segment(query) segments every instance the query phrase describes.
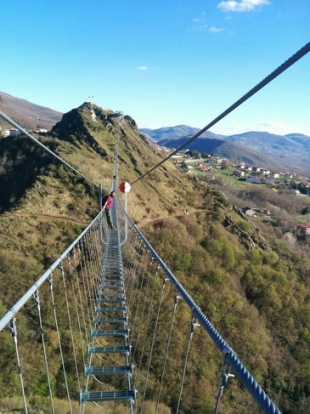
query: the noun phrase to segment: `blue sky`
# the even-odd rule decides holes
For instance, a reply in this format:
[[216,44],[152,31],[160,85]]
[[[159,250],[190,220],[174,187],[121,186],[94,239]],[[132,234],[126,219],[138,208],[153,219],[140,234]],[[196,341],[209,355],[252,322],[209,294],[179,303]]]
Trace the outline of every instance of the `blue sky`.
[[[310,0],[176,0],[136,1],[74,0],[2,0],[0,27],[0,91],[65,113],[87,101],[95,102],[101,107],[121,111],[133,117],[140,128],[155,128],[184,124],[201,129],[297,51],[310,41]],[[213,132],[224,134],[240,133],[252,130],[260,130],[283,134],[294,132],[310,134],[310,52],[274,81],[212,128]]]

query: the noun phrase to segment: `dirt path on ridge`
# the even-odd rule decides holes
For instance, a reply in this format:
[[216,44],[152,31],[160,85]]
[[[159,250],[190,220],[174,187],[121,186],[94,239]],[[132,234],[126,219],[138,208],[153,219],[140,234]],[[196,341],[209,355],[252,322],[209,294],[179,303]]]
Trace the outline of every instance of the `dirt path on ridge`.
[[57,220],[74,223],[75,224],[81,225],[86,227],[89,223],[86,223],[80,220],[78,220],[65,216],[57,216],[45,214],[41,214],[33,213],[35,214],[28,213],[30,214],[22,213],[10,213],[11,216],[20,217],[37,217],[49,219]]

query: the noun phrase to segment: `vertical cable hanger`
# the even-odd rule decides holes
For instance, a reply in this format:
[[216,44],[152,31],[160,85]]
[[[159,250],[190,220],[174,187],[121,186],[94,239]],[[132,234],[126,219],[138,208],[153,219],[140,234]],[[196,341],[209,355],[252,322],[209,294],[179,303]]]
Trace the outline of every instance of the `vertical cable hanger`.
[[38,313],[39,322],[41,338],[42,345],[43,351],[45,368],[46,372],[47,380],[48,384],[49,394],[51,405],[51,412],[54,413],[55,411],[54,403],[51,386],[49,369],[46,350],[45,341],[44,331],[43,326],[41,312],[40,299],[39,294],[39,290],[38,290],[34,293],[33,298],[37,307]]
[[190,327],[188,340],[186,354],[184,362],[183,372],[182,377],[177,407],[176,412],[176,414],[180,413],[179,412],[179,411],[181,400],[184,384],[188,359],[189,355],[190,348],[191,342],[193,336],[194,330],[196,327],[200,326],[196,321],[196,319],[193,312],[191,323],[190,321]]
[[221,383],[219,389],[218,397],[217,398],[215,410],[215,414],[218,414],[218,411],[221,398],[230,378],[234,378],[234,375],[230,373],[230,366],[228,362],[226,356],[226,352],[222,363],[221,378]]
[[15,350],[17,363],[18,373],[20,381],[21,388],[23,400],[24,404],[25,414],[28,414],[28,410],[26,398],[22,372],[20,359],[19,354],[17,336],[16,319],[14,316],[10,322],[9,327],[7,328],[11,333],[14,343]]

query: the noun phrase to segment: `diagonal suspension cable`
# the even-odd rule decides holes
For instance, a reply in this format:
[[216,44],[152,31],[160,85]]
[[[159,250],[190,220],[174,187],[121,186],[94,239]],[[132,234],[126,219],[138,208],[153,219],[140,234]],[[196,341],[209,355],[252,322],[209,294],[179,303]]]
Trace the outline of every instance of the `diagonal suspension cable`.
[[11,333],[14,343],[17,364],[18,370],[18,374],[20,381],[21,388],[24,406],[25,414],[28,414],[28,409],[25,390],[24,382],[23,377],[23,372],[21,368],[21,365],[19,351],[17,337],[17,332],[16,319],[14,316],[10,322],[8,329]]
[[196,323],[196,319],[193,311],[192,318],[190,325],[190,329],[187,346],[186,353],[184,361],[184,364],[182,377],[178,402],[176,410],[176,414],[178,414],[181,402],[181,399],[183,391],[187,365],[189,355],[190,347],[195,327],[200,325]]
[[68,398],[68,402],[70,410],[70,413],[72,413],[72,403],[69,388],[68,378],[68,374],[66,370],[65,361],[65,356],[63,350],[61,339],[61,335],[59,327],[58,319],[57,315],[55,298],[56,296],[54,293],[53,280],[53,276],[52,272],[49,279],[50,287],[51,301],[56,331],[57,331],[58,347],[61,359],[61,363],[63,374],[66,392]]
[[233,104],[212,121],[202,129],[195,134],[192,138],[187,141],[148,171],[131,183],[131,186],[140,180],[160,166],[178,152],[189,145],[192,142],[230,113],[273,80],[305,55],[310,51],[310,42],[309,42],[281,65],[265,78],[249,91]]
[[42,346],[44,358],[44,363],[46,372],[46,376],[48,385],[49,395],[51,406],[51,414],[55,414],[54,400],[53,397],[51,382],[50,378],[50,374],[47,355],[45,341],[45,332],[43,327],[41,309],[39,293],[38,289],[34,294],[33,296],[35,303],[37,307],[39,323],[41,339]]
[[166,344],[166,347],[164,360],[161,378],[159,388],[157,400],[156,405],[155,414],[157,414],[161,397],[162,390],[163,384],[166,368],[171,339],[174,320],[175,315],[178,302],[178,300],[182,297],[178,296],[177,288],[176,290],[175,288],[175,293],[173,311],[171,317],[170,327],[168,336]]
[[2,112],[0,110],[0,117],[1,117],[14,126],[20,131],[24,134],[31,139],[54,157],[58,159],[58,160],[83,178],[90,183],[98,187],[98,185],[88,178],[75,168],[73,167],[68,163],[56,154],[47,147],[34,137],[28,132],[14,121]]
[[[68,325],[70,333],[71,339],[72,349],[74,358],[74,362],[76,374],[77,381],[79,389],[81,389],[80,385],[79,372],[78,368],[77,359],[76,347],[74,339],[73,330],[72,318],[70,310],[69,303],[67,288],[67,283],[64,264],[61,262],[60,266],[61,276],[62,274],[63,287],[63,291],[65,300],[68,319]],[[67,259],[68,261],[68,256]]]
[[157,314],[156,320],[153,329],[153,336],[150,350],[149,351],[148,361],[147,368],[147,372],[144,387],[144,391],[142,401],[141,409],[141,413],[143,413],[143,410],[146,397],[147,388],[150,370],[152,361],[153,353],[154,346],[157,332],[158,323],[162,305],[163,295],[166,284],[169,280],[168,278],[163,278],[163,280],[161,292],[160,297]]

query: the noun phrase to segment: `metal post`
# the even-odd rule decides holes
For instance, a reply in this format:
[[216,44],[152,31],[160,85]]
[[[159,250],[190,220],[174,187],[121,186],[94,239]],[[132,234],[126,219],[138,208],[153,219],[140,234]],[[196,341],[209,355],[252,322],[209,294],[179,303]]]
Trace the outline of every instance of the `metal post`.
[[100,184],[99,187],[99,196],[98,194],[99,200],[98,200],[99,202],[99,211],[103,210],[102,209],[102,184]]

